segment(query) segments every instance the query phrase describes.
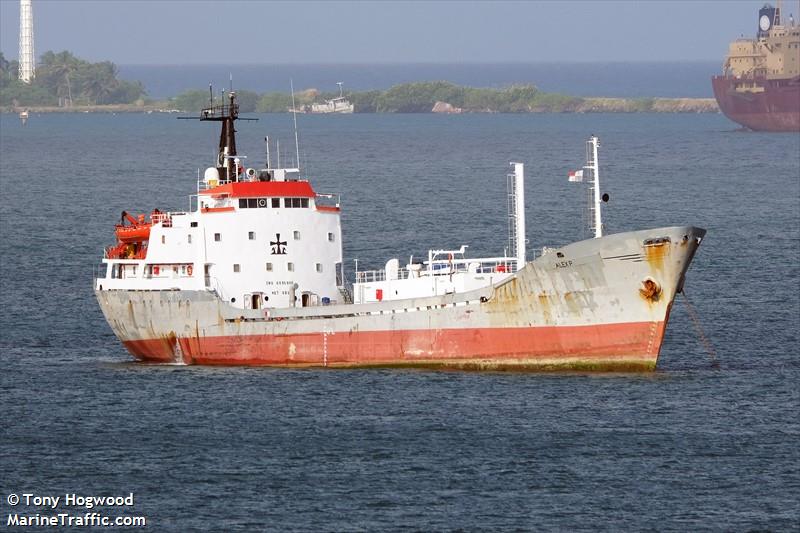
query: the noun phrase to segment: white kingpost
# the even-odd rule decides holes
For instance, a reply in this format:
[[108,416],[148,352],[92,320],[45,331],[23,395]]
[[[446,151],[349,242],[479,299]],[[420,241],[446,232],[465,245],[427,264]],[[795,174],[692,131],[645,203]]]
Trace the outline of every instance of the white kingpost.
[[524,163],[511,163],[514,165],[515,185],[515,208],[516,240],[515,247],[517,263],[517,270],[523,269],[526,261],[526,233],[524,191]]
[[291,94],[292,104],[292,109],[294,125],[294,131],[296,147],[296,165],[298,169],[300,169],[299,154],[299,142],[297,124],[297,116],[293,86],[293,81],[294,80],[290,79]]
[[600,192],[598,151],[599,141],[597,137],[593,135],[590,138],[589,142],[592,147],[592,160],[591,165],[593,177],[594,228],[595,232],[594,238],[598,238],[602,237],[601,197]]

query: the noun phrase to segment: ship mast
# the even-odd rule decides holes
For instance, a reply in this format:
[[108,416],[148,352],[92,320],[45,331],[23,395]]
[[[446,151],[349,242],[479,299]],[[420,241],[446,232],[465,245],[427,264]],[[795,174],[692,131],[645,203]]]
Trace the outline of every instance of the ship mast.
[[[220,179],[225,181],[236,180],[238,173],[235,160],[237,154],[234,121],[239,120],[259,120],[255,118],[239,118],[239,106],[236,100],[236,93],[232,91],[228,93],[228,103],[225,103],[224,96],[222,104],[214,106],[212,97],[209,107],[202,109],[199,120],[221,122],[221,127],[216,165]],[[181,119],[192,119],[196,117],[177,117]]]

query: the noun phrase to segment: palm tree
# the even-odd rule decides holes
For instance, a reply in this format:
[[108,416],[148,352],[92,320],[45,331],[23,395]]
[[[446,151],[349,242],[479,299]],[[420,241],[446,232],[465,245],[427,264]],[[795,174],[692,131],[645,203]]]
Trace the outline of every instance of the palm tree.
[[[60,98],[65,96],[71,107],[73,101],[71,77],[85,62],[80,60],[67,51],[63,51],[57,54],[49,51],[41,56],[39,69],[47,85],[56,87],[56,95]],[[40,75],[38,71],[36,76]]]
[[80,80],[81,93],[96,104],[104,102],[119,86],[119,82],[116,78],[117,70],[116,66],[112,62],[104,61],[106,62],[95,63],[88,66],[80,71]]

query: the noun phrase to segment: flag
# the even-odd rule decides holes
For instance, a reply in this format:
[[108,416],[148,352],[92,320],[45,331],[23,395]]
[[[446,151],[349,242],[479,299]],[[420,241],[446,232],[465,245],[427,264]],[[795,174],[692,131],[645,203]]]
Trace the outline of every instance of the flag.
[[570,171],[568,175],[568,181],[573,182],[582,182],[583,180],[583,170],[580,170],[576,171]]

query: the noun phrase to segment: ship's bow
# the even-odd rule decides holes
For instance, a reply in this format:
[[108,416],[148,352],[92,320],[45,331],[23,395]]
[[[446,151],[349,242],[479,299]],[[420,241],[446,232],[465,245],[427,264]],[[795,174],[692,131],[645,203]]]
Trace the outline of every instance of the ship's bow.
[[684,283],[686,272],[705,233],[704,229],[688,226],[679,226],[618,234],[579,242],[550,251],[529,264],[511,280],[498,288],[492,301],[490,315],[525,330],[512,348],[518,357],[527,362],[526,366],[548,366],[553,368],[603,370],[652,370],[656,366],[673,302]]

